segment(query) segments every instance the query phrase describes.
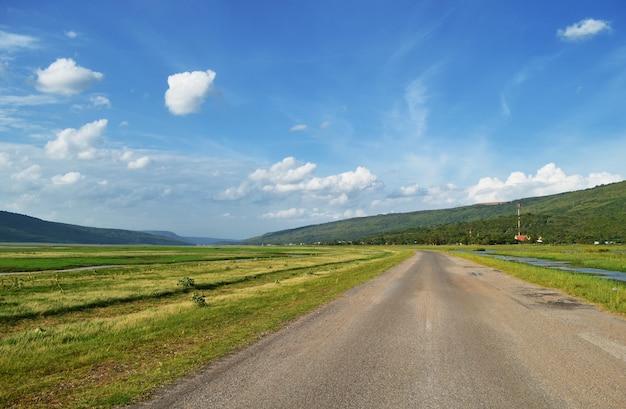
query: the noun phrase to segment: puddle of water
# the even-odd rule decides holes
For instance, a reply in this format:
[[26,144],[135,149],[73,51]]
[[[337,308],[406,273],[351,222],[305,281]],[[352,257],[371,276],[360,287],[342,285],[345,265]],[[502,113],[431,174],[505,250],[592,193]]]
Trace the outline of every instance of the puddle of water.
[[562,261],[545,260],[533,258],[498,255],[483,251],[471,252],[474,254],[491,257],[507,261],[512,261],[543,267],[558,269],[567,271],[576,272],[595,275],[602,278],[617,280],[626,282],[626,273],[616,271],[591,268],[585,268],[573,267]]

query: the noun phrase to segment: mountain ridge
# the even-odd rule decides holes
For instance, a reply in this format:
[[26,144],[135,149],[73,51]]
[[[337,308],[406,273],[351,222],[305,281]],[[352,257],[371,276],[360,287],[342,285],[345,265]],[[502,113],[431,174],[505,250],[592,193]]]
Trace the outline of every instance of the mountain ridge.
[[110,244],[115,245],[119,244],[134,245],[144,244],[151,245],[186,245],[190,244],[169,237],[159,236],[147,233],[121,229],[98,228],[46,221],[30,216],[0,210],[0,242],[11,243],[47,243],[70,244]]
[[[300,244],[349,242],[378,244],[399,241],[383,239],[385,235],[389,237],[422,229],[434,235],[451,235],[433,240],[424,240],[420,238],[420,244],[448,244],[468,242],[469,231],[475,223],[484,223],[481,227],[503,230],[497,234],[490,232],[483,244],[495,244],[514,243],[517,223],[517,204],[520,204],[523,215],[522,220],[543,224],[545,233],[532,231],[536,238],[540,235],[554,238],[553,242],[594,242],[605,236],[609,239],[623,236],[626,223],[626,181],[586,189],[543,196],[519,199],[505,202],[496,202],[476,204],[446,209],[430,210],[402,213],[394,213],[348,219],[272,232],[245,240],[245,244]],[[573,225],[590,230],[582,235],[569,227]],[[411,240],[405,237],[398,242],[405,243],[418,242],[417,237]],[[452,226],[456,227],[453,232],[449,231]],[[565,235],[558,236],[559,232],[565,232]],[[493,221],[485,226],[487,220]],[[537,219],[540,215],[543,219]]]

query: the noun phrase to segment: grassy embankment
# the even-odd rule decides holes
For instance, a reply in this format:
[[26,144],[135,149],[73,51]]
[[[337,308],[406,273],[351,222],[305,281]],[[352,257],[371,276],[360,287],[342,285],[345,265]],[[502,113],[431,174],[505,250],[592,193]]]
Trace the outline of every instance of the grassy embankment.
[[[469,259],[480,264],[494,268],[525,281],[545,287],[559,289],[570,295],[587,301],[596,305],[605,310],[619,315],[626,316],[626,282],[607,279],[584,273],[575,273],[542,267],[538,267],[511,261],[506,261],[474,254],[464,251],[455,251],[454,255]],[[494,254],[522,257],[529,257],[568,262],[571,266],[601,269],[626,272],[626,250],[621,246],[584,246],[580,245],[556,246],[511,245],[488,247]],[[486,247],[465,247],[461,250],[484,250]]]
[[90,265],[121,264],[126,266],[97,270],[0,275],[0,407],[32,408],[67,407],[111,407],[136,401],[159,385],[169,382],[257,339],[265,332],[275,330],[289,320],[330,300],[350,288],[371,278],[414,253],[405,249],[352,247],[314,248],[198,248],[45,247],[26,249],[0,249],[0,271],[45,270]]

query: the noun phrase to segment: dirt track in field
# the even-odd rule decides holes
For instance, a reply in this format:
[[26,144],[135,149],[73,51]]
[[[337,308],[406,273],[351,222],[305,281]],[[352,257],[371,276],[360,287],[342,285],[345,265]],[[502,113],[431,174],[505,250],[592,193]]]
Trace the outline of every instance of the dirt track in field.
[[152,400],[135,406],[139,408],[626,408],[626,320],[603,312],[553,290],[537,287],[461,259],[439,253],[419,252],[415,256],[371,281],[350,291],[335,301],[305,316],[248,348],[211,365],[202,372],[186,378],[158,392]]

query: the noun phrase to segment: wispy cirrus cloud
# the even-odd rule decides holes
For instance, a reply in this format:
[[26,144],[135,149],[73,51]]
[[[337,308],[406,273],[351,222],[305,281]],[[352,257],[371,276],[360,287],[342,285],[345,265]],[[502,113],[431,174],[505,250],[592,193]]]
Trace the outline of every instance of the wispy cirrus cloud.
[[34,37],[26,35],[12,33],[0,30],[0,50],[11,52],[15,51],[22,48],[33,48],[38,46],[38,39]]
[[15,95],[5,95],[0,97],[0,105],[23,106],[33,106],[53,104],[57,103],[58,101],[57,97],[49,95],[25,95],[21,96]]
[[427,128],[427,119],[429,114],[429,110],[426,104],[428,100],[427,88],[422,78],[419,78],[411,82],[405,89],[402,102],[397,104],[388,116],[387,124],[393,131],[411,139],[423,136]]
[[290,132],[296,132],[303,131],[308,129],[308,126],[305,124],[299,124],[290,128]]

